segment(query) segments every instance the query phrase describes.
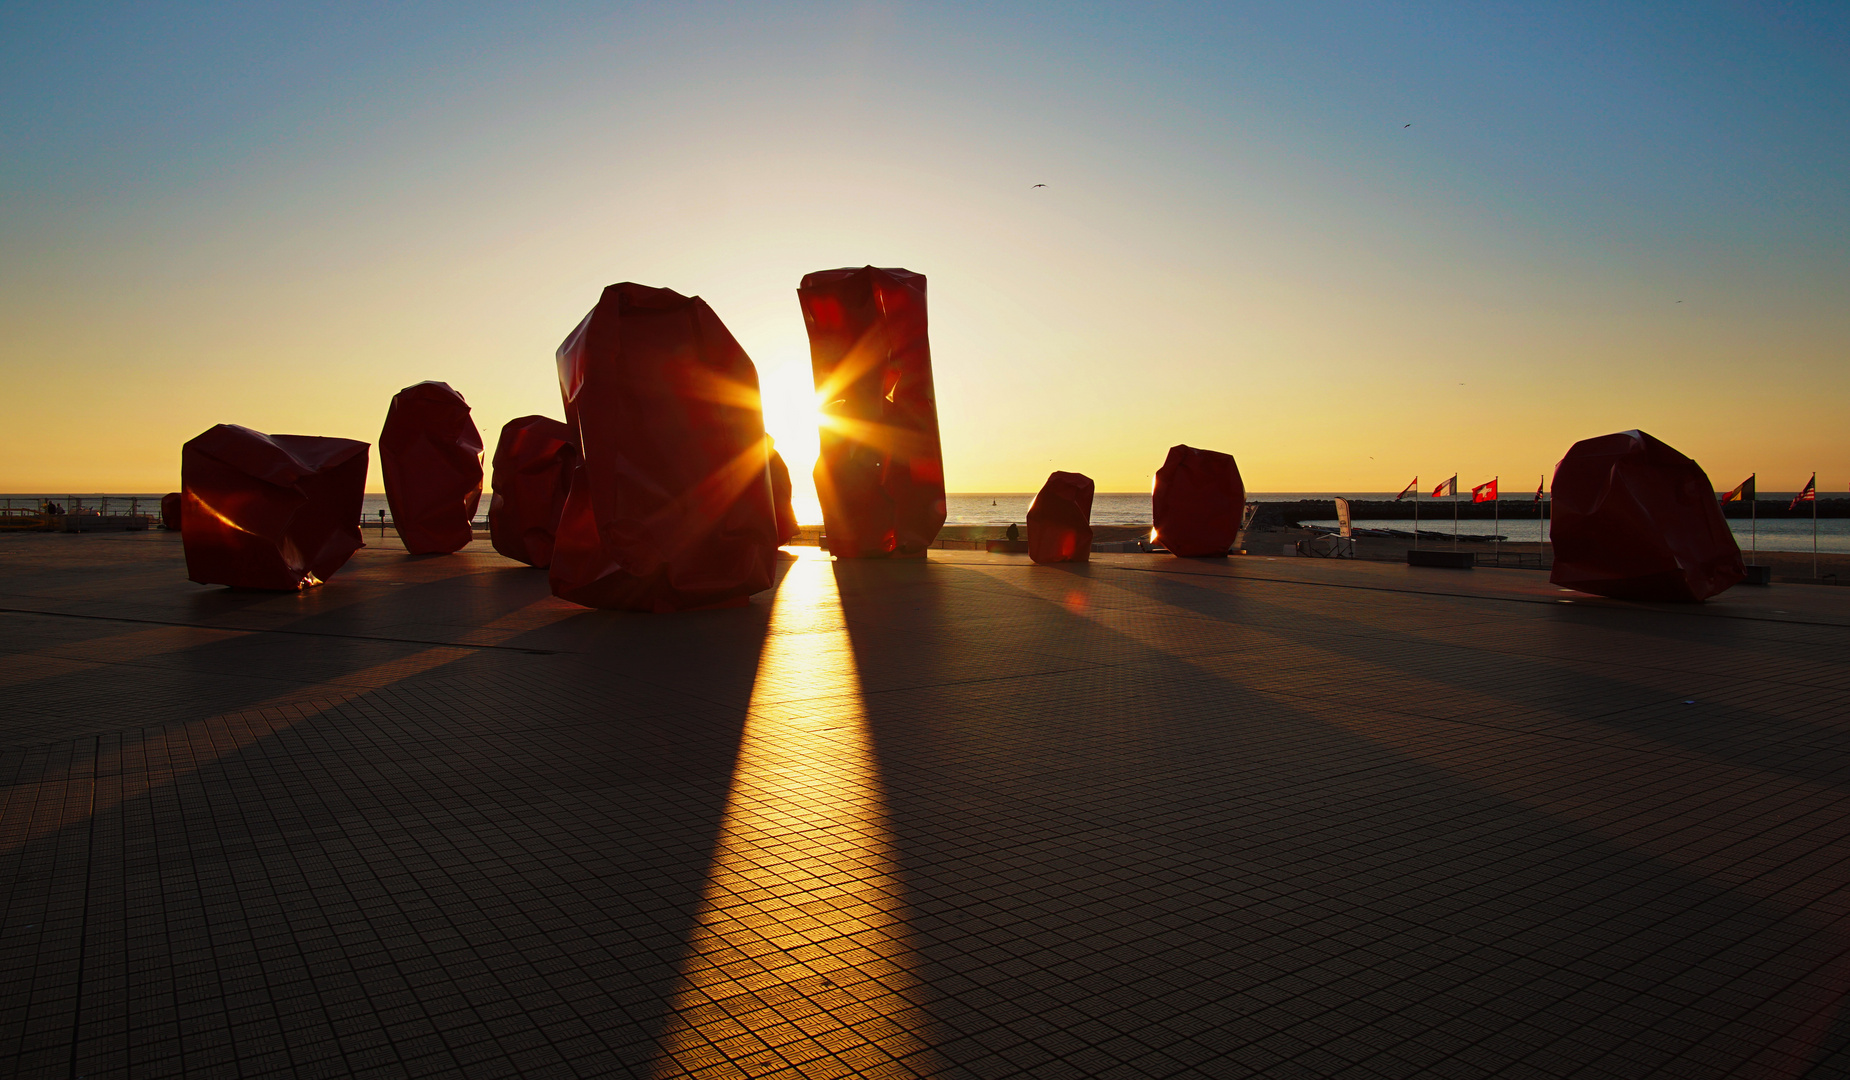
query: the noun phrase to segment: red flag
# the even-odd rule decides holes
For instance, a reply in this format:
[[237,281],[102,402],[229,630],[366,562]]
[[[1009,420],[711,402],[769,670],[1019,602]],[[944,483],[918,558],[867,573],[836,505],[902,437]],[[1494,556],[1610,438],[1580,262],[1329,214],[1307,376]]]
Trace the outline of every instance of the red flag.
[[1457,485],[1457,477],[1455,473],[1453,477],[1441,483],[1432,493],[1434,498],[1450,495],[1456,495]]
[[1395,501],[1399,501],[1411,493],[1416,495],[1416,490],[1419,482],[1417,476],[1396,496]]
[[1536,492],[1534,501],[1539,504],[1543,501],[1544,494],[1545,480],[1538,481],[1538,488]]
[[1489,482],[1472,488],[1472,501],[1477,504],[1486,501],[1494,501],[1498,499],[1497,478]]
[[1803,489],[1793,500],[1789,507],[1789,512],[1796,509],[1800,502],[1814,502],[1816,498],[1815,489],[1815,472]]

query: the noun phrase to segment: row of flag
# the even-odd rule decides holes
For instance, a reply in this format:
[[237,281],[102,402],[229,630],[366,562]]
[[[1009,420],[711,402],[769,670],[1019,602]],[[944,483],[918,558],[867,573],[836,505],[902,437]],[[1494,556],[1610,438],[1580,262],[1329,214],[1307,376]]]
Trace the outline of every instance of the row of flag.
[[[1470,489],[1474,503],[1498,500],[1498,477]],[[1457,495],[1458,487],[1458,478],[1456,474],[1441,483],[1432,491],[1432,497],[1437,498]],[[1404,490],[1396,496],[1395,501],[1399,501],[1411,494],[1418,495],[1419,481],[1417,475]],[[1534,500],[1539,503],[1543,497],[1543,486],[1539,484]]]
[[[1724,503],[1740,501],[1751,502],[1755,501],[1755,482],[1757,474],[1752,474],[1720,500]],[[1498,500],[1498,477],[1470,489],[1474,503]],[[1816,502],[1815,472],[1789,505],[1789,512],[1796,509],[1801,502]],[[1456,496],[1458,491],[1457,473],[1441,483],[1431,492],[1433,498]],[[1419,492],[1419,481],[1417,476],[1395,497],[1396,502]],[[1545,481],[1539,484],[1534,496],[1534,502],[1540,503],[1544,496]]]

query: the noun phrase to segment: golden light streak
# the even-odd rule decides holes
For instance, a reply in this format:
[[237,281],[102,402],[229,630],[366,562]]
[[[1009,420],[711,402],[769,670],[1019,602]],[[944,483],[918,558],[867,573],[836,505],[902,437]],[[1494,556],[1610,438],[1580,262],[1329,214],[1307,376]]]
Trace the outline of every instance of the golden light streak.
[[694,1073],[725,1063],[744,1075],[795,1068],[799,1074],[836,1076],[867,1071],[906,1076],[927,1070],[927,1042],[916,1033],[923,1018],[908,995],[918,984],[904,927],[903,906],[878,770],[869,739],[858,674],[827,555],[806,552],[789,571],[776,595],[718,845],[653,1075],[664,1077]]

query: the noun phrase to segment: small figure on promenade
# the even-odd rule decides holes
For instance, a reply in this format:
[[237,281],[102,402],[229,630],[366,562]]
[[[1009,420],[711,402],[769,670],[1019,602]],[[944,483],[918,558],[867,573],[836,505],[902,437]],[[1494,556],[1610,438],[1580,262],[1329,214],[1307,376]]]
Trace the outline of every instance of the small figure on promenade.
[[1011,542],[1019,541],[1019,531],[1016,523],[1011,523],[1006,532],[1006,539]]

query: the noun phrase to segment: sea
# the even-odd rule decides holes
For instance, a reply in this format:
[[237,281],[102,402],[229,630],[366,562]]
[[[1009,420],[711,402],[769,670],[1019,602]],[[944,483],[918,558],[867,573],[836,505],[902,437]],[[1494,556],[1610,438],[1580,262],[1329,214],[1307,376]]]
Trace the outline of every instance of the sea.
[[[1034,493],[1011,493],[954,493],[947,496],[947,524],[1023,524]],[[1813,550],[1813,523],[1809,520],[1785,519],[1750,521],[1729,519],[1742,550],[1805,552]],[[158,514],[161,494],[0,494],[0,505],[36,507],[45,500],[120,513],[140,512]],[[1481,536],[1495,534],[1515,543],[1542,540],[1542,523],[1534,518],[1533,494],[1501,499],[1509,516],[1493,527],[1492,521],[1472,519],[1459,522],[1459,534]],[[1094,525],[1148,525],[1152,519],[1150,493],[1096,493],[1091,520]],[[1397,492],[1249,492],[1249,501],[1280,502],[1343,497],[1359,500],[1392,500]],[[1850,553],[1850,518],[1830,518],[1817,521],[1816,543],[1818,552]],[[1451,536],[1452,526],[1445,501],[1422,502],[1421,534]],[[1354,520],[1356,527],[1411,531],[1411,520]],[[365,495],[364,518],[377,522],[387,500],[381,492]],[[813,503],[807,509],[799,500],[798,515],[804,524],[821,524]],[[1760,500],[1770,504],[1788,504],[1793,493],[1764,492]],[[1336,520],[1304,522],[1335,529]],[[484,497],[479,513],[485,519],[488,498]]]

